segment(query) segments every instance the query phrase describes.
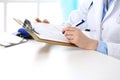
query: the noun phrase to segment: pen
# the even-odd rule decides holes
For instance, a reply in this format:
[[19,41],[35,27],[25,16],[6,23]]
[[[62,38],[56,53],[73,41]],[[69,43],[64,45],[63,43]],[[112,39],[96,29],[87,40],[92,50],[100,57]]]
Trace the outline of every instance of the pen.
[[92,30],[88,29],[86,29],[84,30],[90,32]]
[[[86,21],[82,19],[82,21],[75,26],[77,27],[85,22]],[[88,29],[86,29],[84,30],[90,32],[92,30]]]
[[[85,24],[85,20],[81,19],[83,20],[74,26],[77,27],[83,24],[84,22]],[[62,32],[64,35],[65,32],[66,31]]]
[[81,19],[83,20],[79,23],[74,26],[77,27],[78,27],[78,26],[83,24],[85,21],[86,20]]

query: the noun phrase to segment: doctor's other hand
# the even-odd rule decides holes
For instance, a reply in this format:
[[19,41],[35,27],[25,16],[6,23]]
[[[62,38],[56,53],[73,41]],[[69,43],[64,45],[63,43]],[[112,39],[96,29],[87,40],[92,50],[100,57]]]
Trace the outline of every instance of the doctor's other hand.
[[51,23],[46,19],[45,18],[42,22],[39,18],[36,18],[35,21],[41,23],[49,23],[47,24]]
[[73,27],[66,27],[62,29],[64,30],[63,31],[65,36],[68,40],[69,42],[79,47],[80,48],[88,50],[96,50],[98,45],[98,41],[96,40],[91,39],[84,34],[80,29]]

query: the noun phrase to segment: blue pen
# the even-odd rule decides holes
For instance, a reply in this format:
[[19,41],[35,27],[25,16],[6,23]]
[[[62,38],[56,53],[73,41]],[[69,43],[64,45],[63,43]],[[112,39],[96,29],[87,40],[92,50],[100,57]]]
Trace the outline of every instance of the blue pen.
[[83,23],[86,21],[82,19],[82,21],[76,25],[74,26],[77,27],[78,27],[78,26],[83,24]]
[[[81,19],[83,20],[79,23],[74,26],[77,27],[78,27],[78,26],[83,24],[85,21],[86,20]],[[61,32],[64,34],[66,32]]]
[[[83,20],[74,27],[78,27],[78,26],[83,24],[85,21],[86,20]],[[90,29],[86,29],[84,30],[90,32]]]

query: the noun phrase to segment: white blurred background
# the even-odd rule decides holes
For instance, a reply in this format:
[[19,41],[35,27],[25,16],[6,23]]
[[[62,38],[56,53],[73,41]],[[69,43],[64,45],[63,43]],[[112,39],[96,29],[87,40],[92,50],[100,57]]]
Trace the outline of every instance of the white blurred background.
[[23,19],[29,19],[34,21],[36,17],[39,17],[42,21],[43,19],[47,19],[53,24],[60,24],[65,20],[67,20],[68,16],[68,15],[72,10],[77,9],[77,8],[79,1],[80,0],[70,0],[72,1],[68,0],[0,0],[0,32],[8,32],[12,33],[17,31],[17,30],[22,27],[14,21],[13,18],[17,18],[23,21],[25,20]]

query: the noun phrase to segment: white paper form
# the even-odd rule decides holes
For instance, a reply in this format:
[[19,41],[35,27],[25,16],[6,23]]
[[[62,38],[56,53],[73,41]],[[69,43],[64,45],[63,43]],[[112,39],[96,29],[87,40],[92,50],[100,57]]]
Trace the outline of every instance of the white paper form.
[[43,23],[34,23],[33,26],[35,31],[39,33],[39,35],[38,35],[41,39],[45,39],[50,40],[64,42],[69,43],[67,39],[62,32],[62,26],[58,25],[49,24]]

